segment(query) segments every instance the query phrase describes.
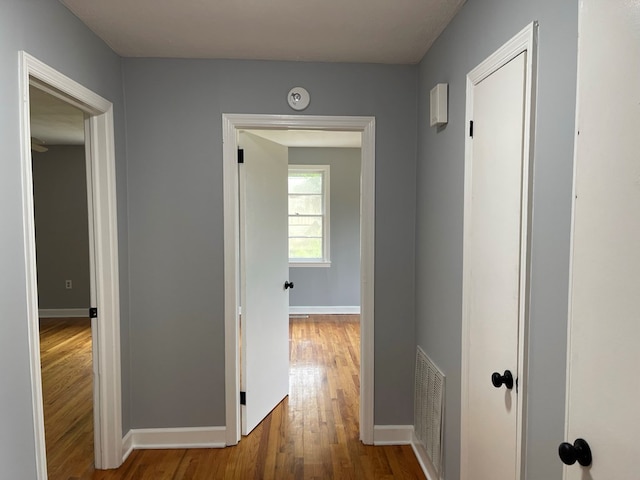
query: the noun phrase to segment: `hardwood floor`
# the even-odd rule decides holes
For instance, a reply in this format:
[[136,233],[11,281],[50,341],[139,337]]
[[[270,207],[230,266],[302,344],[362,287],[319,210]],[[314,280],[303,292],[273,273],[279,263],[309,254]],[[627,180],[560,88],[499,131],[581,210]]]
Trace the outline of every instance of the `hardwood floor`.
[[92,345],[90,320],[81,318],[59,319],[40,319],[40,341],[42,377],[48,476],[50,480],[62,480],[90,478],[94,470],[92,372]]
[[75,478],[148,480],[273,479],[425,479],[410,446],[365,446],[359,440],[358,422],[359,400],[359,320],[357,316],[338,316],[332,315],[290,320],[290,393],[250,435],[242,439],[239,445],[222,449],[135,450],[118,470],[96,471],[93,475],[72,477],[49,477],[53,480]]

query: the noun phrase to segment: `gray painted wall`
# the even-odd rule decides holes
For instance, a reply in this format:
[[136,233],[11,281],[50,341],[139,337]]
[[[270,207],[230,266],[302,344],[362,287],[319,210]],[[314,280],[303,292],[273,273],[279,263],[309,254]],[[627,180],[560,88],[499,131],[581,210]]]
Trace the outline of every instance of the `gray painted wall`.
[[15,479],[35,479],[35,455],[27,323],[25,256],[24,249],[20,157],[20,142],[19,51],[24,50],[113,102],[116,121],[116,142],[122,317],[123,388],[124,428],[128,428],[128,314],[126,191],[121,66],[120,59],[111,51],[73,15],[57,1],[43,0],[2,0],[0,19],[0,128],[2,155],[0,161],[0,216],[2,220],[0,239],[0,315],[2,321],[2,334],[0,338],[0,426],[0,463],[3,477]]
[[[48,151],[43,153],[32,152],[38,283],[38,305],[40,309],[90,308],[89,249],[85,153],[84,146],[50,146]],[[72,280],[73,289],[66,289],[65,280]]]
[[[557,456],[557,446],[563,441],[565,397],[565,371],[573,149],[576,82],[578,1],[533,0],[477,0],[468,2],[421,62],[419,77],[419,119],[416,266],[416,340],[442,369],[447,376],[445,451],[446,479],[459,479],[461,321],[465,87],[467,73],[533,20],[540,21],[538,91],[533,200],[529,385],[527,428],[527,479],[532,480],[549,480],[562,478],[562,468]],[[438,82],[449,82],[449,123],[441,132],[427,126],[429,91]]]
[[295,288],[291,290],[289,300],[291,306],[360,306],[360,236],[359,232],[360,212],[360,174],[361,152],[360,148],[289,148],[289,164],[319,164],[330,165],[330,267],[290,267],[290,279],[295,283]]
[[414,252],[417,66],[391,66],[252,61],[153,59],[124,59],[124,83],[127,105],[131,311],[132,428],[224,425],[223,222],[221,113],[253,113],[292,114],[285,97],[291,86],[302,85],[311,93],[311,103],[304,115],[372,115],[376,117],[377,178],[375,340],[375,423],[380,424],[411,424],[414,333]]

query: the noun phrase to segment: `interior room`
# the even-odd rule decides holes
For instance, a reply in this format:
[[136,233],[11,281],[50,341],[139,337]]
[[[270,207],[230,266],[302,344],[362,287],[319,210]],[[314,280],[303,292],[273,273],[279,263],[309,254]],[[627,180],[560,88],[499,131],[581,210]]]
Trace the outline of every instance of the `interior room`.
[[[287,265],[273,287],[285,300],[286,315],[360,315],[359,408],[353,411],[353,455],[370,448],[378,465],[415,468],[406,477],[434,480],[634,478],[632,429],[640,420],[632,403],[640,388],[626,368],[640,361],[631,339],[638,338],[638,207],[637,189],[639,37],[637,2],[598,0],[455,0],[415,2],[324,2],[320,4],[150,1],[7,0],[0,7],[0,210],[3,218],[0,240],[0,313],[4,330],[0,338],[0,464],[7,479],[47,479],[47,469],[38,309],[92,308],[94,430],[96,478],[134,478],[133,460],[160,471],[168,461],[183,479],[206,457],[219,467],[239,445],[261,446],[241,434],[243,413],[252,406],[250,389],[241,394],[240,308],[242,263],[238,139],[240,130],[309,130],[354,131],[361,135],[360,171],[339,174],[360,176],[359,228],[360,262],[358,279],[336,266],[311,267],[313,278]],[[79,109],[85,118],[89,227],[93,240],[95,285],[89,303],[38,305],[48,293],[41,285],[34,219],[40,209],[33,188],[37,173],[31,162],[30,84]],[[303,294],[305,285],[348,280],[325,302]],[[331,218],[337,222],[341,205],[358,201],[354,188],[341,199],[331,199]],[[330,460],[347,472],[376,472],[338,456]],[[291,147],[299,165],[312,147]],[[296,477],[329,475],[310,466]],[[602,389],[601,375],[608,375],[616,390]],[[305,463],[298,450],[289,461]],[[270,429],[284,416],[268,419]],[[342,242],[331,236],[333,250]]]

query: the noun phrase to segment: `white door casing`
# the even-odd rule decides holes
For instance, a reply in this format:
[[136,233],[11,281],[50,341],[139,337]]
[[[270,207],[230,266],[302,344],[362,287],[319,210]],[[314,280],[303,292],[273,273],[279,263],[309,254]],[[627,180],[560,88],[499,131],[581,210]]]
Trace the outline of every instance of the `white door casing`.
[[640,3],[619,0],[582,0],[579,11],[578,84],[574,176],[573,219],[568,338],[566,425],[565,443],[573,444],[578,437],[587,440],[593,457],[592,465],[584,467],[578,463],[564,467],[564,479],[569,480],[587,479],[599,480],[639,478],[637,462],[640,451],[635,439],[640,421],[640,379],[638,375],[640,327],[640,180],[640,24]]
[[24,227],[27,311],[28,323],[37,479],[47,479],[47,471],[41,376],[34,216],[30,129],[29,86],[33,85],[77,107],[86,113],[86,149],[89,166],[87,170],[91,233],[93,251],[92,296],[99,313],[99,321],[92,320],[94,384],[94,410],[95,464],[97,468],[115,468],[121,465],[123,456],[122,445],[119,290],[114,141],[112,104],[89,90],[26,53],[20,52],[21,138],[21,159]]
[[240,407],[239,400],[240,384],[238,315],[239,295],[238,290],[239,258],[238,171],[237,163],[238,129],[303,129],[357,131],[362,132],[361,209],[360,221],[361,283],[361,322],[360,413],[359,417],[360,439],[366,444],[373,444],[373,406],[374,394],[373,375],[374,345],[374,251],[375,215],[375,119],[371,117],[341,117],[298,115],[270,115],[222,114],[223,136],[224,243],[225,299],[225,375],[226,445],[236,445],[240,439]]
[[[477,478],[503,480],[521,478],[523,473],[525,390],[529,268],[530,171],[532,162],[532,136],[535,56],[536,23],[532,23],[470,73],[467,80],[467,121],[465,165],[465,196],[463,266],[462,404],[461,451],[461,478],[467,480]],[[508,369],[513,379],[512,389],[492,386],[492,373],[504,374]],[[473,120],[473,137],[470,129]]]
[[242,435],[248,435],[289,392],[289,291],[283,287],[289,276],[288,262],[287,205],[288,151],[286,147],[245,132],[240,132],[239,145],[244,151],[244,163],[239,165],[240,187],[240,272],[242,314],[241,319],[241,389],[246,393],[246,404],[241,407],[241,423]]
[[[90,306],[97,305],[97,292],[95,232],[93,215],[94,211],[93,198],[93,157],[90,118],[86,117],[84,123],[84,135],[85,165],[87,192],[88,234],[89,258],[89,274]],[[95,347],[99,345],[98,324],[98,318],[90,318],[91,333],[93,385],[93,403],[92,408],[93,412],[94,464],[97,469],[102,465],[101,445],[102,441],[100,428],[94,428],[100,425],[101,414],[100,401],[94,401],[100,397],[100,382],[95,380],[100,376],[99,348]]]

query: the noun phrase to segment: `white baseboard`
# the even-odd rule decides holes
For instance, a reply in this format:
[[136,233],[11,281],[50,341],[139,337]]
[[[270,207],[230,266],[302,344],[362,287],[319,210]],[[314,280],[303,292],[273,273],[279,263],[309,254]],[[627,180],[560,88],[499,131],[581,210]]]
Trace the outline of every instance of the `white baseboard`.
[[76,308],[54,309],[39,309],[38,312],[39,318],[83,318],[81,317],[89,318],[89,307],[86,308]]
[[141,449],[181,449],[204,448],[222,448],[226,446],[226,427],[188,427],[186,428],[165,428],[143,429],[133,429],[128,432],[123,439],[123,460],[128,457],[132,450]]
[[360,306],[289,306],[289,313],[292,315],[300,315],[321,314],[325,315],[336,314],[360,314]]
[[122,463],[124,463],[127,459],[133,450],[133,431],[129,430],[123,438],[122,443]]
[[440,480],[436,471],[426,451],[422,445],[418,443],[414,433],[412,431],[412,440],[410,443],[423,472],[428,480]]
[[414,428],[412,425],[374,425],[374,445],[407,445],[412,443]]

